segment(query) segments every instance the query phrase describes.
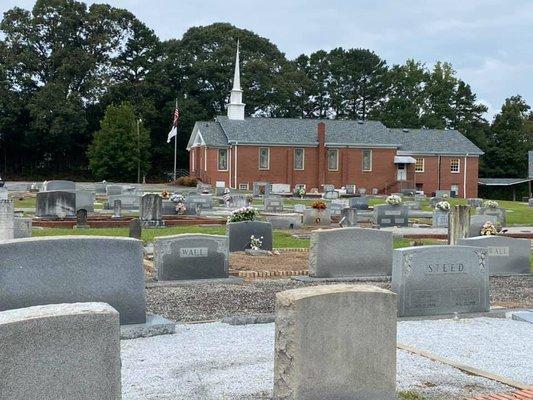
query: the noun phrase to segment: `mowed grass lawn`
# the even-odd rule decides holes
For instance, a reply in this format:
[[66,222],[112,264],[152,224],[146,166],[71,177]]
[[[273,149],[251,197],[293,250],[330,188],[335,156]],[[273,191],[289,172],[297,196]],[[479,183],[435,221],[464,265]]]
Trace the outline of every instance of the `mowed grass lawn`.
[[[58,228],[33,228],[33,237],[42,236],[84,235],[107,236],[117,236],[128,237],[128,228],[121,227],[119,228],[98,228],[80,229]],[[142,240],[145,242],[152,242],[156,236],[165,236],[190,233],[199,233],[221,235],[226,235],[226,228],[223,226],[203,227],[197,226],[175,226],[156,229],[142,229]],[[309,239],[305,239],[293,237],[291,232],[274,230],[274,248],[309,248]],[[394,248],[409,247],[413,241],[412,239],[394,238]],[[426,245],[444,243],[434,240],[421,240]]]

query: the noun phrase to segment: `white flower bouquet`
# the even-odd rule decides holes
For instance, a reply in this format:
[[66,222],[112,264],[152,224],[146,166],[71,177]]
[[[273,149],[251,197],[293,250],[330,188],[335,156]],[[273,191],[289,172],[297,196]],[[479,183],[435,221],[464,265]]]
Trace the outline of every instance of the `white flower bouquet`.
[[402,200],[400,196],[396,195],[390,195],[385,200],[388,205],[391,205],[396,206],[401,204],[402,202]]

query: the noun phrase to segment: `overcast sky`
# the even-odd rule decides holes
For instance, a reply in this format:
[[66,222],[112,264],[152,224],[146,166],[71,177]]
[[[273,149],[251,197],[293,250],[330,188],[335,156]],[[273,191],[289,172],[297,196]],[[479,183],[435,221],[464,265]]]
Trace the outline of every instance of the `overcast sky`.
[[[215,22],[227,22],[253,31],[269,39],[290,58],[320,49],[328,50],[340,46],[346,48],[367,48],[373,50],[390,64],[402,63],[410,57],[430,65],[438,60],[451,62],[461,78],[472,86],[479,99],[489,107],[489,117],[497,112],[507,97],[520,93],[533,107],[533,0],[375,0],[371,1],[341,0],[271,0],[267,1],[245,0],[109,0],[85,2],[105,2],[117,7],[127,8],[156,32],[161,39],[178,38],[191,26],[206,25]],[[0,13],[14,6],[30,9],[35,0],[0,0]]]

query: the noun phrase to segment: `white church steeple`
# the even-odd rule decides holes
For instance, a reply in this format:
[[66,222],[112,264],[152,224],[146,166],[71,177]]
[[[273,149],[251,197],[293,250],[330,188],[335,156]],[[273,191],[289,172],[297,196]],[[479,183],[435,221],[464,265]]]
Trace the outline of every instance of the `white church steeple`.
[[240,77],[239,40],[237,46],[233,84],[230,97],[230,102],[227,107],[227,115],[229,119],[236,120],[244,120],[244,114],[245,104],[242,103],[242,92],[240,84]]

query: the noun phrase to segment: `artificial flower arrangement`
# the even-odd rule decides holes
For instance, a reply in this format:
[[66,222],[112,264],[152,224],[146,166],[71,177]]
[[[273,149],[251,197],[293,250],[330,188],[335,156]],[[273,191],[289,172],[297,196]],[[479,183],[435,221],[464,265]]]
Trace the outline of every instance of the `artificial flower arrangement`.
[[436,203],[435,208],[436,210],[445,211],[447,212],[450,211],[451,207],[450,203],[446,201],[441,201]]
[[486,208],[495,209],[499,207],[499,203],[497,201],[491,200],[486,200],[483,204],[484,207]]
[[163,190],[161,194],[161,197],[164,199],[168,199],[170,195],[170,194],[167,190]]
[[306,190],[302,187],[298,187],[300,188],[296,188],[294,192],[294,195],[299,197],[302,198],[306,194]]
[[480,233],[482,236],[486,236],[497,235],[498,234],[496,226],[490,221],[486,221],[488,222],[485,222],[480,232]]
[[170,195],[170,201],[177,203],[184,202],[184,196],[180,194],[176,193]]
[[388,205],[396,206],[401,204],[402,202],[402,200],[400,196],[396,195],[390,195],[385,200]]
[[321,200],[316,200],[318,201],[313,202],[311,207],[314,209],[319,210],[324,210],[327,208],[327,204],[326,202]]
[[263,242],[262,243],[263,236],[257,238],[253,235],[251,235],[250,240],[250,245],[252,250],[261,250],[261,249]]
[[258,213],[257,209],[254,208],[254,207],[248,206],[247,207],[243,207],[236,210],[232,212],[232,213],[228,218],[228,222],[253,221]]
[[175,208],[176,212],[181,215],[185,213],[187,209],[185,205],[181,202],[178,202]]

